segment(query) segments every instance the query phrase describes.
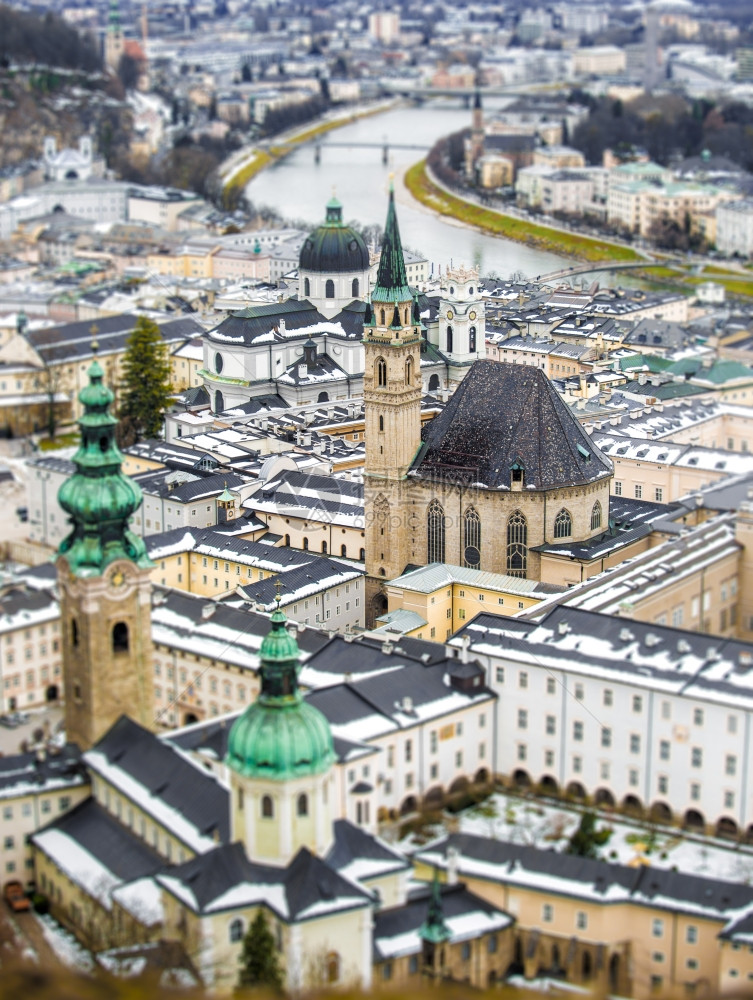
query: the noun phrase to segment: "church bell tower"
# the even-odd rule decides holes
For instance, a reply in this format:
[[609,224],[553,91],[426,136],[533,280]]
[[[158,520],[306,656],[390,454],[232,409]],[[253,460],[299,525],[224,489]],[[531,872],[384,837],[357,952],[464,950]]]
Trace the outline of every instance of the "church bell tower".
[[410,523],[407,475],[420,445],[421,421],[420,413],[422,389],[420,370],[421,322],[417,304],[407,281],[402,247],[395,209],[394,190],[391,185],[385,232],[376,282],[364,320],[365,471],[364,476],[365,504],[367,624],[372,625],[374,618],[386,610],[383,583],[401,574],[410,559]]
[[78,395],[84,411],[79,423],[82,440],[73,460],[77,471],[61,486],[57,499],[68,515],[73,528],[60,545],[57,566],[60,595],[66,737],[84,749],[91,747],[123,713],[151,729],[154,721],[150,562],[143,540],[129,530],[129,520],[141,501],[141,489],[121,471],[122,456],[115,442],[116,419],[108,412],[114,395],[103,383],[103,369],[95,358],[88,371],[89,383]]

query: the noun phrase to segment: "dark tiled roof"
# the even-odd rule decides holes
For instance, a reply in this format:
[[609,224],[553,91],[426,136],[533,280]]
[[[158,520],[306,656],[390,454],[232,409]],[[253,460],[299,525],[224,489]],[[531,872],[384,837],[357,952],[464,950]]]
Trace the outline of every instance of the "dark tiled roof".
[[339,819],[334,824],[334,842],[325,860],[329,865],[337,870],[341,870],[355,861],[364,859],[383,862],[394,870],[411,868],[410,863],[407,858],[367,832],[345,819]]
[[46,792],[47,782],[56,782],[55,787],[60,787],[60,782],[75,784],[82,784],[88,781],[87,771],[81,762],[81,752],[75,744],[68,743],[59,753],[48,754],[44,760],[39,760],[34,752],[23,753],[0,756],[0,790],[16,789],[22,786],[33,786],[38,792]]
[[[36,330],[28,330],[28,339],[45,361],[54,362],[92,356],[92,321],[82,321]],[[96,337],[101,355],[122,351],[139,318],[136,314],[123,314],[116,316],[99,317],[94,325],[97,329]],[[164,340],[168,343],[181,342],[203,332],[203,328],[193,317],[157,321]]]
[[[681,908],[685,905],[694,913],[699,908],[722,913],[751,905],[753,898],[753,887],[650,866],[631,867],[482,837],[469,834],[455,834],[421,852],[446,858],[447,848],[454,848],[460,853],[460,873],[462,878],[463,866],[462,857],[498,866],[498,877],[503,879],[505,871],[516,867],[539,876],[550,876],[554,879],[567,879],[600,896],[608,904],[610,887],[622,888],[635,902],[651,905],[673,903]],[[625,895],[617,892],[613,898],[618,905],[624,901]]]
[[216,832],[223,843],[229,839],[228,792],[211,774],[205,773],[186,759],[170,745],[125,716],[121,717],[89,753],[101,753],[108,762],[126,773],[143,787],[149,795],[153,795],[185,817],[201,834],[212,835]]
[[251,344],[259,337],[279,328],[281,319],[287,331],[311,326],[327,321],[309,301],[289,299],[283,302],[250,307],[232,314],[206,334],[209,340],[218,344]]
[[52,823],[45,830],[54,829],[67,835],[102,864],[105,868],[124,881],[129,882],[155,873],[164,867],[164,862],[157,853],[100,805],[90,797],[74,809]]
[[277,577],[253,582],[241,588],[246,599],[271,610],[278,592],[278,584],[283,607],[297,599],[296,595],[301,594],[305,588],[330,581],[331,586],[335,585],[335,578],[343,577],[342,583],[355,579],[365,574],[365,569],[355,564],[348,564],[318,556],[313,556],[304,564]]
[[359,300],[353,300],[334,316],[331,322],[340,324],[347,334],[351,334],[360,337],[362,337],[364,316],[366,308],[366,302]]
[[187,503],[204,496],[209,497],[213,495],[222,493],[226,487],[230,489],[243,485],[246,480],[234,473],[225,472],[221,474],[209,475],[183,483],[167,482],[166,477],[172,475],[172,471],[159,471],[155,470],[142,473],[133,477],[145,493],[168,498],[177,503]]
[[534,136],[526,134],[488,134],[484,140],[484,146],[485,150],[493,150],[501,152],[520,153],[524,153],[533,152],[536,140]]
[[517,464],[525,470],[525,488],[550,489],[566,485],[581,485],[611,475],[613,465],[599,450],[569,410],[543,372],[532,367],[489,361],[477,361],[441,413],[422,429],[423,446],[412,471],[420,477],[484,484],[488,488],[510,488],[512,465]]
[[[167,871],[160,881],[169,887],[169,880],[176,880],[192,893],[199,911],[232,909],[241,905],[237,900],[225,907],[221,898],[225,893],[244,885],[248,887],[248,898],[263,902],[283,920],[290,921],[307,916],[304,911],[319,904],[341,900],[346,907],[348,902],[359,907],[370,904],[371,896],[341,876],[325,862],[315,856],[306,848],[301,849],[286,868],[254,863],[248,860],[240,842],[223,846],[194,858]],[[285,910],[281,909],[275,902],[277,895],[264,891],[265,887],[282,887]]]
[[[378,962],[394,955],[392,951],[385,954],[380,950],[379,942],[389,940],[417,932],[427,917],[432,891],[430,886],[426,885],[412,891],[405,905],[381,910],[374,915],[373,947],[374,962]],[[450,886],[444,884],[440,887],[443,917],[447,920],[472,914],[500,915],[503,911],[472,893],[462,883]],[[415,949],[418,953],[421,948],[420,938],[416,937]],[[513,923],[513,918],[509,917],[509,923]]]
[[[410,718],[415,715],[415,724],[421,722],[417,708],[443,702],[451,692],[462,696],[464,692],[448,687],[445,681],[446,665],[426,667],[422,664],[406,664],[397,672],[383,673],[312,691],[307,696],[307,701],[319,709],[333,726],[345,725],[379,713],[388,720],[394,720],[396,716]],[[472,698],[486,697],[490,699],[496,697],[484,684],[471,688],[467,695],[469,705]],[[358,657],[359,647],[354,644],[353,648],[354,658]],[[410,709],[405,708],[406,701],[411,705]]]

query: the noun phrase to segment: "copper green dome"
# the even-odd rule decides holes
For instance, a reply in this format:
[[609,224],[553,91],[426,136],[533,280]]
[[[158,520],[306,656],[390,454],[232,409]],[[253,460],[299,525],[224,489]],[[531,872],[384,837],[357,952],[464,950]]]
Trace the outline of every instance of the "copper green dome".
[[78,397],[85,411],[80,419],[81,443],[73,459],[77,471],[63,483],[58,493],[59,505],[68,513],[72,528],[61,544],[59,551],[66,559],[72,571],[79,575],[98,575],[115,559],[128,559],[144,567],[151,566],[143,540],[128,529],[130,518],[141,503],[142,494],[139,486],[121,472],[122,457],[115,440],[116,419],[108,410],[114,398],[111,390],[103,384],[103,371],[96,358],[88,370],[89,384],[82,389]]
[[362,237],[352,228],[344,225],[342,221],[342,205],[333,197],[326,205],[326,222],[309,234],[302,247],[299,258],[299,270],[320,273],[348,273],[368,270],[370,265],[368,249]]
[[234,724],[229,735],[226,763],[241,776],[282,781],[326,772],[334,764],[335,758],[332,736],[328,721],[320,711],[303,700],[297,681],[300,652],[295,638],[286,628],[286,617],[279,607],[271,617],[272,628],[263,641],[260,650],[261,690],[257,700],[244,711]]

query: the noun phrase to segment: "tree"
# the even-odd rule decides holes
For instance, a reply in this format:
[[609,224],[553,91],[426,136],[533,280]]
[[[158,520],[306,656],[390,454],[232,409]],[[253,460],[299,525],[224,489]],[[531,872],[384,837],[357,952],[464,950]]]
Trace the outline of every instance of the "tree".
[[597,814],[591,811],[587,811],[582,814],[578,829],[572,835],[565,850],[566,854],[575,855],[588,858],[599,858],[598,848],[605,845],[609,840],[612,834],[612,830],[606,827],[596,831]]
[[121,443],[127,445],[143,438],[157,437],[161,430],[164,413],[169,403],[171,394],[170,365],[165,344],[158,326],[155,322],[145,317],[140,317],[128,339],[123,361],[122,400],[119,413],[121,424]]
[[277,992],[283,992],[283,973],[280,967],[274,939],[263,910],[259,910],[244,937],[240,961],[240,969],[236,993],[242,995],[251,990],[260,988]]

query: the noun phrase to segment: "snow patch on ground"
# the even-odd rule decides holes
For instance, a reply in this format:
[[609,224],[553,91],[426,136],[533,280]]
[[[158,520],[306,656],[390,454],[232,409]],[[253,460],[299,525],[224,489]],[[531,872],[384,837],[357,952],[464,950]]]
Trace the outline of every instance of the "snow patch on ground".
[[61,962],[67,966],[80,972],[88,973],[94,969],[94,960],[90,952],[79,943],[74,936],[63,928],[50,915],[39,915],[35,914],[35,918],[39,923],[43,936]]
[[[607,844],[600,849],[600,858],[630,866],[644,864],[664,869],[674,868],[685,873],[740,883],[753,884],[753,849],[747,845],[740,845],[694,835],[690,837],[678,828],[633,822],[599,812],[597,828],[610,827],[613,832]],[[512,843],[563,850],[580,821],[581,812],[567,805],[550,804],[496,793],[478,807],[473,807],[458,816],[460,831]]]

